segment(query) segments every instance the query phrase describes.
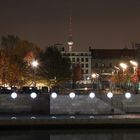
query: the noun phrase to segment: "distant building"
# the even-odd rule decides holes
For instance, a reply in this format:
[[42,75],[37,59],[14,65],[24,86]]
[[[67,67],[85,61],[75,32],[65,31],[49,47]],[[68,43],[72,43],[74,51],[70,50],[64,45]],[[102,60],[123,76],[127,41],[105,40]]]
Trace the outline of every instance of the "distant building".
[[121,61],[127,61],[133,59],[133,60],[137,59],[136,56],[137,50],[135,49],[90,49],[90,50],[92,57],[92,62],[91,66],[92,72],[103,73],[113,73],[111,72],[115,69],[114,66],[118,66]]
[[71,64],[71,66],[76,65],[80,65],[82,70],[81,75],[83,77],[82,80],[84,82],[89,82],[87,81],[91,79],[89,79],[91,76],[91,52],[70,52],[72,51],[67,52],[63,51],[62,53],[63,57],[67,57],[70,58]]
[[95,73],[99,74],[100,80],[100,82],[104,82],[108,81],[109,83],[109,77],[115,72],[119,70],[121,70],[121,68],[119,66],[120,63],[123,62],[124,62],[130,65],[129,62],[131,60],[137,60],[137,50],[135,49],[90,49],[91,55],[92,55],[91,66],[91,73]]

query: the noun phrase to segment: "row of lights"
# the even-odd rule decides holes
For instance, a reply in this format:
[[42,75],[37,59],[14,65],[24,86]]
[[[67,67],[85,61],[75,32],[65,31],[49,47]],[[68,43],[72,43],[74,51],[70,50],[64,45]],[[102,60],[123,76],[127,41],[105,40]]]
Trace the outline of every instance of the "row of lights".
[[[125,94],[125,98],[128,99],[132,98],[131,97],[131,93],[130,92],[126,92]],[[73,99],[75,98],[76,94],[73,92],[72,91],[69,95],[70,98]],[[113,98],[113,93],[112,92],[108,92],[107,95],[107,96],[109,99]],[[54,91],[51,95],[51,96],[53,99],[57,98],[57,93],[55,92]],[[90,92],[92,93],[89,93],[89,96],[92,100],[95,96],[95,93],[94,92]]]
[[[34,92],[33,91],[30,95],[31,98],[34,99],[37,97],[37,94]],[[12,92],[14,93],[11,93],[11,97],[14,99],[18,98],[17,97],[17,93],[16,92]],[[76,94],[73,92],[72,91],[69,95],[69,96],[71,99],[75,98]],[[112,92],[109,92],[108,91],[107,96],[109,99],[113,98],[113,93]],[[125,94],[126,99],[132,98],[131,97],[131,93],[127,92]],[[95,96],[95,93],[93,92],[92,91],[89,95],[89,96],[92,100]],[[53,92],[51,95],[51,96],[53,99],[57,98],[57,93]]]
[[[37,95],[35,92],[32,92],[30,95],[31,98],[34,99],[38,96]],[[12,93],[11,94],[11,98],[16,99],[18,95],[16,94],[18,93],[14,92]]]

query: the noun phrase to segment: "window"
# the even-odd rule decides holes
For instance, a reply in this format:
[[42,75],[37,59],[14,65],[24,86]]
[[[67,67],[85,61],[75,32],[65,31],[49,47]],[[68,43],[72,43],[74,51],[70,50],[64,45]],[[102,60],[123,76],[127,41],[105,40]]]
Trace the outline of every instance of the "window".
[[86,58],[86,62],[88,62],[88,58]]
[[86,74],[88,74],[88,70],[86,70]]
[[81,62],[84,62],[84,58],[81,58]]
[[72,58],[72,62],[75,62],[75,58]]
[[88,68],[88,64],[86,64],[86,68]]
[[81,64],[81,67],[84,68],[84,64]]
[[79,62],[79,58],[77,58],[77,62]]

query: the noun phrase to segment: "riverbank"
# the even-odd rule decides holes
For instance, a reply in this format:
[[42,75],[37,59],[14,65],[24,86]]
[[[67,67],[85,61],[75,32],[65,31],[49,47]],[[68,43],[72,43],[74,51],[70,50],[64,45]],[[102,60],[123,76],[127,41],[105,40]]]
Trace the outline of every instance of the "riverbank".
[[0,128],[3,129],[25,129],[35,129],[52,128],[56,129],[61,128],[67,128],[65,129],[72,128],[104,128],[102,127],[111,128],[118,128],[116,127],[120,128],[125,127],[125,128],[129,127],[132,128],[136,127],[140,127],[140,115],[138,114],[131,114],[127,115],[101,115],[95,116],[91,115],[87,115],[81,116],[83,115],[75,116],[62,115],[60,116],[36,116],[19,116],[21,115],[15,116],[10,116],[12,115],[6,116],[0,116]]

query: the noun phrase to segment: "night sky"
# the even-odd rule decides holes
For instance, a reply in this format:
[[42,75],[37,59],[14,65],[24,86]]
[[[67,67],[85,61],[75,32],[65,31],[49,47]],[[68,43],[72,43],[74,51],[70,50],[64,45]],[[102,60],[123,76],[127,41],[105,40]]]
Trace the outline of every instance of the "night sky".
[[72,18],[72,27],[73,39],[75,43],[73,49],[77,51],[78,50],[88,50],[89,45],[93,48],[104,48],[108,49],[113,48],[118,48],[131,47],[131,42],[133,41],[140,42],[140,0],[70,0],[10,0],[0,0],[0,36],[10,34],[18,35],[21,39],[26,39],[33,42],[42,48],[48,45],[56,43],[61,43],[67,46],[67,42],[69,31],[69,17],[71,12]]

